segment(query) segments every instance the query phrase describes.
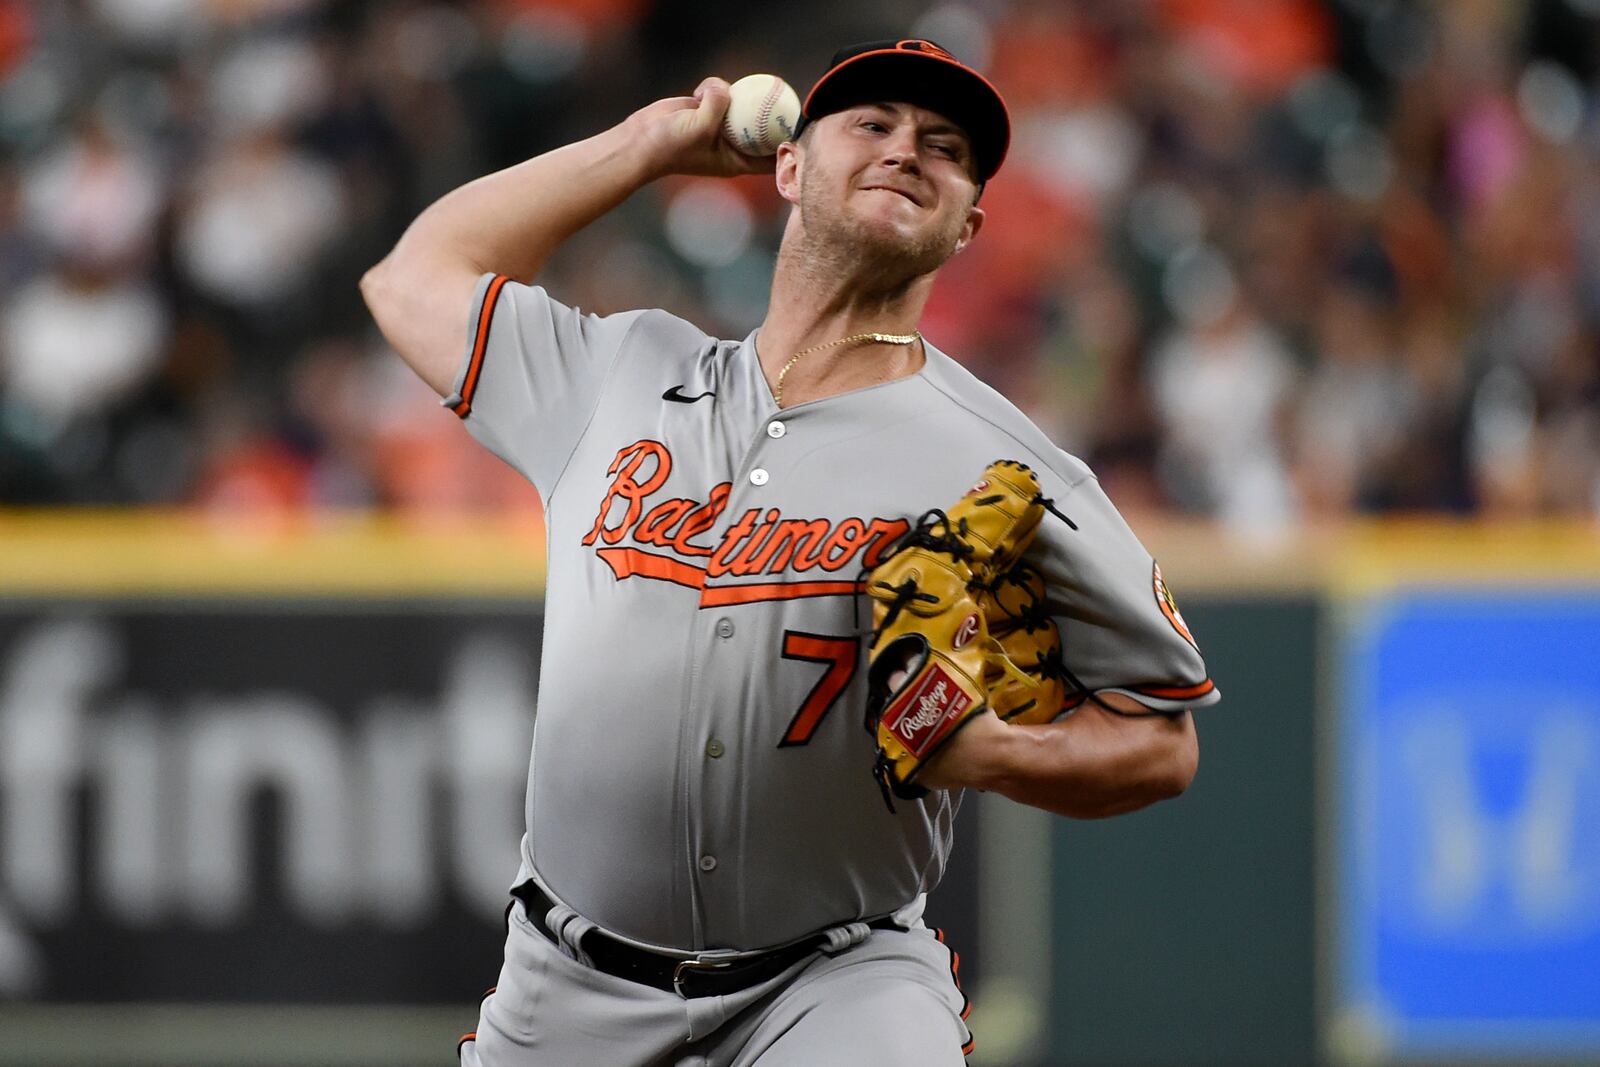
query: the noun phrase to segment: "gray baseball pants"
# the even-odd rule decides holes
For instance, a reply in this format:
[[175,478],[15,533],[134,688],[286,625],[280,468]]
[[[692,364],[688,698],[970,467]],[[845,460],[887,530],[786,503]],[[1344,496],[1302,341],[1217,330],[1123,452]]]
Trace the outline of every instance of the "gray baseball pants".
[[735,994],[690,999],[603,973],[571,957],[529,922],[518,900],[509,913],[505,958],[497,986],[483,1001],[477,1030],[459,1044],[461,1067],[820,1067],[961,1067],[972,1042],[963,1020],[967,1001],[957,985],[954,955],[921,923],[909,931],[856,929],[865,939],[834,954],[819,952],[771,979]]

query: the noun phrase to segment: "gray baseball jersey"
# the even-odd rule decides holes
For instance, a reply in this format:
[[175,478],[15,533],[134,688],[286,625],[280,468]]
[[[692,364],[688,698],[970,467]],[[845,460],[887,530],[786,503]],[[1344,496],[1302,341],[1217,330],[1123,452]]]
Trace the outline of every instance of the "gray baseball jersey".
[[874,745],[864,729],[863,629],[870,617],[856,595],[861,572],[926,509],[955,502],[995,458],[1020,460],[1037,470],[1045,492],[1078,528],[1047,515],[1028,558],[1045,573],[1069,668],[1089,689],[1121,691],[1163,711],[1199,707],[1219,697],[1158,569],[1082,463],[1056,448],[1022,413],[930,344],[921,371],[893,382],[778,410],[758,361],[754,338],[723,342],[658,309],[595,317],[561,305],[540,289],[486,275],[478,286],[467,354],[450,405],[477,439],[533,481],[546,506],[549,559],[543,652],[522,864],[581,916],[626,937],[687,950],[771,947],[839,922],[897,911],[937,884],[946,864],[957,797],[942,791],[887,812],[870,772]]

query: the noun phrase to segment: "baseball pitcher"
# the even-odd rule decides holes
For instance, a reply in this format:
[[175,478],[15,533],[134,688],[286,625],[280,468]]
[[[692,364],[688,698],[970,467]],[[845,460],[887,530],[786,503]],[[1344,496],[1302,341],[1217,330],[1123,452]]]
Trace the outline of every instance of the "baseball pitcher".
[[[1159,569],[1083,466],[917,331],[937,269],[982,233],[981,193],[1008,150],[1008,109],[988,80],[930,41],[901,39],[844,49],[807,95],[796,135],[767,159],[740,155],[721,134],[729,84],[708,77],[691,96],[657,100],[607,131],[463,186],[429,207],[363,281],[362,292],[383,334],[479,441],[535,484],[546,506],[549,560],[542,668],[523,837],[501,974],[458,1054],[465,1065],[959,1065],[972,1046],[952,952],[921,921],[926,895],[942,877],[961,791],[976,787],[1074,818],[1126,813],[1183,791],[1197,768],[1193,710],[1219,698]],[[719,339],[660,309],[586,314],[533,283],[561,242],[659,176],[769,173],[790,207],[764,322],[744,339]]]

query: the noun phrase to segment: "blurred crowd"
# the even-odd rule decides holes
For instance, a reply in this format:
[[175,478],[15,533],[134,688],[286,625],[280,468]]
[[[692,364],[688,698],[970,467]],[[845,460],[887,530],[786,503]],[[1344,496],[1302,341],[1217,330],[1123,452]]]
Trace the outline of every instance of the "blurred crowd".
[[[1011,158],[985,193],[986,229],[941,275],[923,332],[1026,408],[1060,445],[1089,461],[1122,507],[1212,517],[1260,533],[1350,513],[1600,514],[1600,0],[1040,0],[807,5],[803,20],[786,5],[626,0],[0,0],[0,505],[186,505],[222,509],[491,509],[535,507],[531,488],[480,449],[385,347],[362,308],[355,284],[425,204],[465,180],[605,127],[654,97],[688,92],[702,75],[774,70],[804,90],[839,44],[876,37],[929,36],[986,71],[1008,96],[1015,124]],[[786,205],[757,178],[661,181],[567,245],[542,281],[586,311],[663,306],[722,336],[741,337],[760,321]]]

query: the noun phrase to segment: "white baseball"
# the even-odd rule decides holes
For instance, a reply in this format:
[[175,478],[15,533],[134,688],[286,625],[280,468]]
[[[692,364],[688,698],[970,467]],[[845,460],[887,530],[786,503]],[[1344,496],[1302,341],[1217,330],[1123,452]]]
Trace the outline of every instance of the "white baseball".
[[801,110],[799,98],[793,88],[781,78],[770,74],[752,74],[735,81],[730,88],[730,104],[723,123],[723,136],[742,154],[753,156],[769,156],[775,154],[780,144],[793,138]]

